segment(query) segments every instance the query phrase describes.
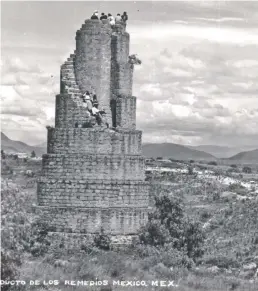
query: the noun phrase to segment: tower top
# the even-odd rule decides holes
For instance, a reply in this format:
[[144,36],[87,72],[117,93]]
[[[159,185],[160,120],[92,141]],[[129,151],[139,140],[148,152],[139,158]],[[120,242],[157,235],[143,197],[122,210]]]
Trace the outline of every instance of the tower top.
[[90,19],[86,19],[80,30],[77,30],[76,36],[77,35],[83,32],[94,34],[103,33],[110,33],[114,32],[119,33],[124,33],[126,30],[126,26],[125,22],[121,21],[118,21],[113,25],[110,24],[109,20]]

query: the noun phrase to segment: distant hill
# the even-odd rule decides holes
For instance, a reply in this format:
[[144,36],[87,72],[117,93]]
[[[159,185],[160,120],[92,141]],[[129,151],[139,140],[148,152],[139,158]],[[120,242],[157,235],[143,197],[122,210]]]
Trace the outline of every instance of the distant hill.
[[215,160],[216,158],[212,155],[203,151],[192,149],[182,145],[171,143],[163,143],[159,144],[143,144],[143,155],[147,157],[168,157],[180,160],[187,160],[191,159],[196,160]]
[[45,142],[41,143],[34,146],[38,147],[47,149],[47,142]]
[[229,147],[225,146],[207,145],[201,145],[197,146],[187,146],[187,147],[208,153],[218,158],[229,158],[243,151],[247,151],[255,149],[255,147],[247,147],[249,146],[243,147]]
[[236,160],[250,162],[258,162],[258,149],[256,149],[254,150],[241,152],[229,158],[229,160]]
[[29,154],[34,150],[36,154],[37,155],[39,156],[45,153],[46,153],[46,149],[43,147],[31,146],[26,144],[26,143],[19,141],[15,141],[8,138],[5,134],[1,132],[1,149],[2,149],[6,152],[25,153]]

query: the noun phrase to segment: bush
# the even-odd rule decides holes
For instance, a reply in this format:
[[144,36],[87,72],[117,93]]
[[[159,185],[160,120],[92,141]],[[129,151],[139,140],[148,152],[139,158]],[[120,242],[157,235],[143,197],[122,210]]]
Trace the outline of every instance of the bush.
[[193,175],[194,171],[193,173],[193,167],[189,166],[188,169],[188,175]]
[[207,163],[209,164],[207,165],[212,165],[217,166],[217,162],[213,161],[211,161]]
[[[24,252],[29,240],[30,236],[30,222],[28,216],[26,212],[26,208],[29,202],[29,198],[27,197],[26,193],[19,190],[13,183],[11,186],[7,186],[7,188],[2,188],[1,193],[1,268],[2,280],[13,280],[18,277],[19,273],[18,271],[20,266],[22,262]],[[5,286],[6,288],[2,290],[8,290],[8,286]]]
[[248,173],[246,174],[252,173],[252,169],[250,167],[246,166],[242,168],[242,172],[244,173]]
[[47,237],[49,228],[48,224],[45,222],[43,222],[38,219],[37,219],[32,223],[31,230],[31,236],[29,244],[29,249],[26,251],[28,251],[35,257],[37,257],[42,256],[46,254],[51,244]]
[[208,265],[212,266],[216,266],[220,268],[226,268],[224,269],[232,268],[236,268],[240,267],[239,263],[235,258],[227,256],[219,255],[215,257],[211,256],[209,258],[209,256],[203,259],[203,262]]
[[31,152],[31,158],[35,158],[36,156],[36,154],[34,150]]
[[94,243],[97,248],[104,250],[110,250],[111,239],[110,238],[108,235],[104,234],[104,230],[102,227],[101,230],[100,234],[97,234],[94,238]]
[[237,165],[236,164],[232,164],[231,166],[230,164],[230,167],[235,168],[237,168]]
[[[155,205],[154,212],[150,213],[148,219],[146,226],[142,228],[139,234],[139,241],[144,245],[156,248],[160,253],[165,252],[166,254],[171,253],[180,252],[182,257],[195,260],[203,255],[204,234],[201,229],[200,224],[192,221],[185,217],[181,203],[176,198],[163,195],[159,197],[155,197]],[[145,251],[153,250],[153,248],[149,248]]]

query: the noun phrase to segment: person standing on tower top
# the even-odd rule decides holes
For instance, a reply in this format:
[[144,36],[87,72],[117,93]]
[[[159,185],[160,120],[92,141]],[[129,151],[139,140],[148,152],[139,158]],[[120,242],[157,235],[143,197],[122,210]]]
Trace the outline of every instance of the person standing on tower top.
[[107,19],[107,15],[105,13],[101,13],[100,20],[103,20]]
[[113,14],[108,13],[108,19],[110,23],[111,26],[115,25],[115,20],[113,16],[111,15]]
[[99,11],[95,10],[91,17],[91,19],[99,19],[98,16],[98,12]]
[[115,22],[121,22],[122,19],[120,14],[117,14],[116,18],[115,16]]
[[128,17],[127,12],[124,12],[121,17],[123,22],[126,24],[126,23],[128,19]]

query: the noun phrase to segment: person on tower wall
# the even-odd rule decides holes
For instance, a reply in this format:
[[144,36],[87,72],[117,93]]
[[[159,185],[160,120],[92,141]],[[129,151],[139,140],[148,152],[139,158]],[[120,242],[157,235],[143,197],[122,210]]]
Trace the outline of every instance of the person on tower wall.
[[100,111],[96,106],[93,106],[92,111],[92,115],[96,117],[96,122],[97,120],[98,125],[104,124],[105,123],[107,127],[108,128],[109,128],[109,124],[108,123],[105,119],[103,115],[107,114],[106,113],[105,110]]
[[98,16],[98,12],[99,11],[95,10],[91,17],[91,19],[99,19]]
[[101,13],[100,20],[103,20],[107,19],[107,15],[105,13]]
[[89,112],[92,112],[92,103],[89,92],[87,90],[83,95],[83,103],[84,101],[87,105],[87,108]]
[[117,14],[116,18],[115,16],[115,22],[118,23],[116,22],[121,22],[122,19],[120,14]]
[[126,23],[128,19],[128,17],[127,12],[124,12],[121,17],[123,22],[126,24]]
[[113,14],[108,13],[108,19],[110,23],[111,26],[115,25],[115,20],[113,16],[111,15]]
[[94,94],[92,100],[93,108],[95,106],[97,109],[99,104],[98,102],[96,94]]

